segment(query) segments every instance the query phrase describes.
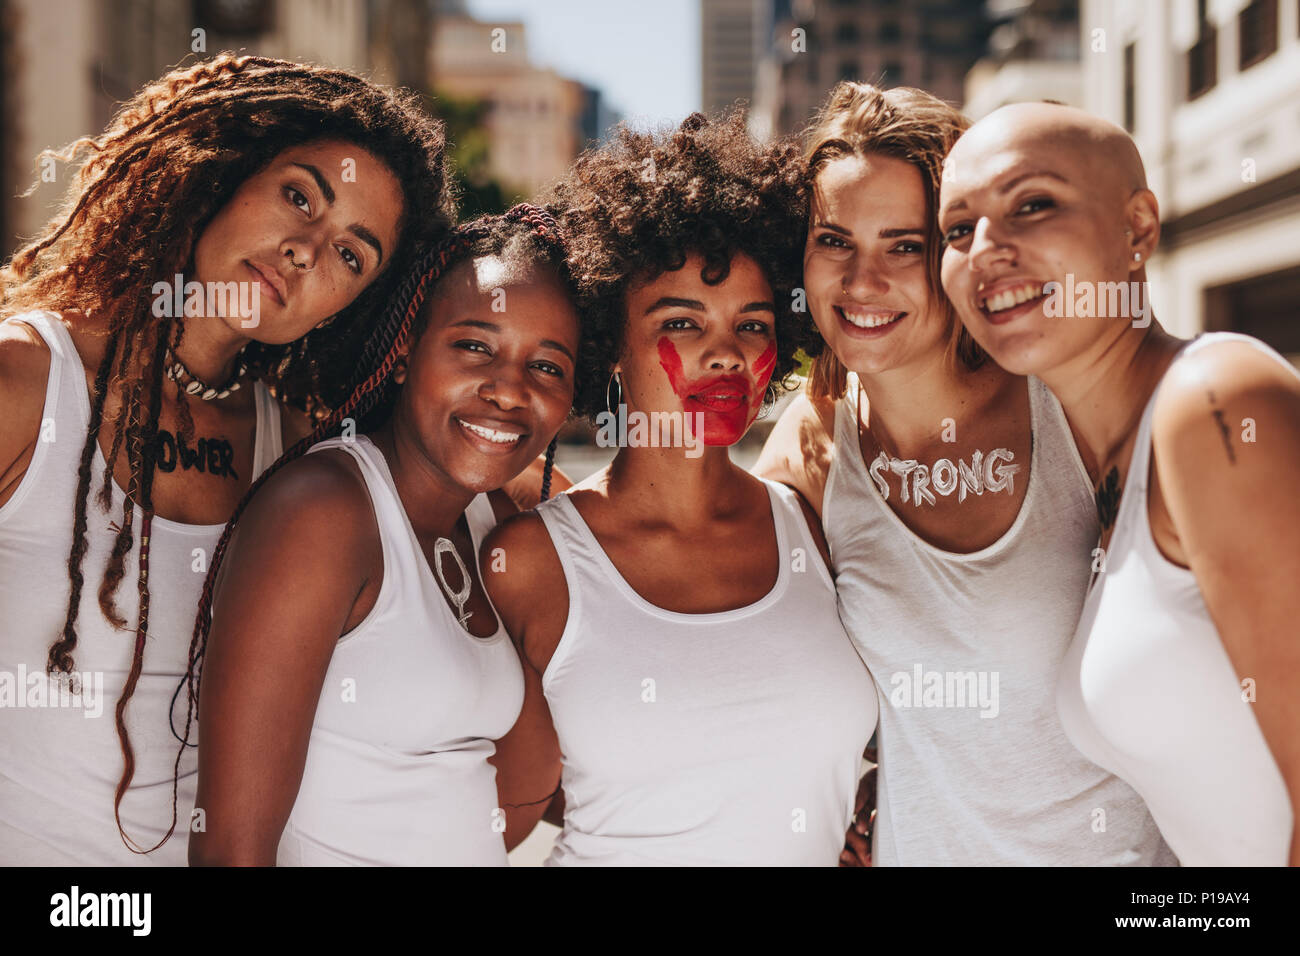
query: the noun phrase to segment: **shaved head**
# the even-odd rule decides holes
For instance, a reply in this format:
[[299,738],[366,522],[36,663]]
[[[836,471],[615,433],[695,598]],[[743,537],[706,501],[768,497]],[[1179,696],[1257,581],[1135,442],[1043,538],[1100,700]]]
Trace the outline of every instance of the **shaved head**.
[[959,176],[963,157],[986,156],[992,150],[1039,154],[1054,161],[1068,156],[1076,168],[1092,182],[1126,200],[1135,192],[1147,188],[1144,166],[1133,140],[1121,127],[1071,106],[1045,103],[1020,103],[1002,107],[976,123],[962,135],[950,153],[947,161]]
[[[944,163],[938,214],[945,245],[941,267],[943,287],[969,332],[1001,366],[1016,373],[1038,375],[1090,350],[1101,350],[1130,326],[1143,328],[1150,323],[1145,268],[1159,241],[1159,205],[1147,185],[1142,160],[1130,136],[1115,124],[1066,105],[1027,102],[1003,107],[973,125],[956,143]],[[1083,296],[1109,295],[1104,313],[1064,288]],[[1057,303],[1060,295],[1071,295],[1072,317],[1066,318]],[[1135,312],[1132,303],[1140,301],[1145,312]]]

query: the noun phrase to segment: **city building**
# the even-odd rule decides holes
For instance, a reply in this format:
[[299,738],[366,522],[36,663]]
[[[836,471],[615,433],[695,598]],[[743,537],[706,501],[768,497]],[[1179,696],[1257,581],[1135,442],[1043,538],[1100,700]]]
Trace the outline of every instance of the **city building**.
[[489,136],[489,172],[496,181],[524,195],[532,195],[566,171],[600,121],[592,116],[593,106],[587,88],[580,83],[534,65],[528,59],[525,27],[522,22],[481,22],[464,15],[438,18],[432,40],[432,89],[441,93],[484,102],[488,106],[485,121]]
[[982,0],[921,0],[905,3],[894,0],[771,0],[765,5],[767,17],[762,27],[764,47],[757,70],[751,128],[758,136],[789,134],[804,129],[835,84],[842,80],[868,81],[884,86],[917,86],[957,105],[963,101],[965,77],[972,66],[985,52],[989,29]]
[[762,29],[770,19],[771,0],[700,0],[701,102],[703,111],[710,114],[729,108],[739,101],[748,106],[753,100],[757,63],[763,47]]
[[[425,0],[370,0],[366,4],[345,0],[195,0],[191,3],[155,0],[0,0],[0,22],[4,26],[0,49],[0,76],[3,80],[0,121],[4,147],[0,154],[0,254],[7,257],[23,239],[36,235],[52,215],[67,186],[68,166],[56,165],[52,182],[36,160],[43,149],[63,147],[80,137],[102,131],[120,104],[173,66],[228,50],[297,59],[352,70],[368,69],[369,17],[379,8],[409,7],[427,11]],[[38,187],[30,197],[17,198],[34,182]]]
[[1292,0],[1169,0],[1140,4],[1106,0],[1082,0],[1084,107],[1130,129],[1146,164],[1149,183],[1161,204],[1162,239],[1148,270],[1158,318],[1168,329],[1183,336],[1206,330],[1233,330],[1255,335],[1298,362],[1300,352],[1300,116],[1300,6]]
[[1006,104],[1031,100],[1050,99],[1080,107],[1083,99],[1078,0],[988,0],[985,14],[991,26],[987,52],[975,64],[966,76],[963,110],[973,121]]

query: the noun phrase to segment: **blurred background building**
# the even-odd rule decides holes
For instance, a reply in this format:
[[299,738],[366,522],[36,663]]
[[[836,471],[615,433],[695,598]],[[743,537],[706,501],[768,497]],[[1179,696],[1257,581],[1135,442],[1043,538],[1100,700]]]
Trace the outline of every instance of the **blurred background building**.
[[[59,165],[55,182],[42,181],[37,155],[103,129],[120,103],[173,66],[227,50],[295,59],[356,71],[382,82],[423,92],[429,109],[448,121],[469,214],[498,211],[560,175],[585,146],[600,139],[618,118],[598,89],[529,63],[524,23],[481,23],[472,18],[463,0],[0,0],[0,242],[5,256],[46,222],[67,185],[68,168]],[[18,198],[33,182],[39,184],[32,197]]]
[[[841,80],[863,80],[889,86],[907,85],[923,88],[946,100],[961,103],[966,73],[985,52],[990,24],[983,0],[756,0],[752,16],[762,39],[762,48],[756,58],[751,127],[758,136],[794,134],[805,128],[831,88]],[[707,10],[711,0],[701,0]]]
[[965,77],[963,111],[973,120],[981,118],[1001,106],[1027,100],[1050,99],[1076,106],[1082,106],[1082,72],[1080,66],[1080,24],[1078,0],[990,0],[985,8],[989,29],[987,47]]
[[[1160,320],[1175,333],[1188,336],[1203,330],[1232,330],[1253,334],[1300,363],[1300,80],[1300,5],[1294,0],[1169,0],[1140,4],[1101,0],[1082,0],[1084,108],[1124,125],[1133,135],[1146,164],[1150,185],[1161,205],[1162,239],[1149,270]],[[1091,52],[1101,38],[1105,49]]]

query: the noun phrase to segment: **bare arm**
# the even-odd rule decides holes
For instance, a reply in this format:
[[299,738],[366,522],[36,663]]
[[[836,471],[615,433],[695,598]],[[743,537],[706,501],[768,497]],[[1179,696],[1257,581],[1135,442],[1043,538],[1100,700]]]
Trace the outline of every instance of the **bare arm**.
[[368,498],[342,462],[327,460],[328,453],[291,463],[261,489],[246,512],[222,566],[202,675],[197,806],[205,812],[205,831],[191,834],[189,857],[192,865],[273,865],[281,835],[297,797],[322,684],[338,637],[344,632],[378,545]]
[[[25,324],[12,322],[0,325],[0,409],[4,410],[0,418],[0,505],[6,503],[17,489],[29,466],[37,444],[41,437],[41,420],[51,360],[48,348],[37,332]],[[53,436],[68,441],[77,441],[79,436]]]
[[833,449],[834,405],[830,402],[814,402],[802,393],[790,405],[775,425],[752,471],[755,475],[786,484],[796,489],[821,518],[825,486]]
[[[1160,489],[1179,542],[1240,680],[1253,677],[1256,687],[1255,716],[1285,780],[1293,809],[1300,806],[1300,597],[1300,500],[1293,491],[1300,464],[1300,376],[1245,344],[1224,342],[1176,364],[1158,398],[1153,425],[1153,442]],[[1290,864],[1300,866],[1300,831],[1294,831],[1290,848]]]
[[481,579],[519,653],[525,676],[525,697],[521,713],[512,729],[498,743],[492,762],[496,767],[499,798],[506,813],[506,847],[511,850],[526,838],[546,811],[559,785],[562,761],[558,740],[540,681],[559,641],[568,617],[568,591],[563,569],[541,519],[535,514],[523,513],[506,520],[487,537],[481,549]]

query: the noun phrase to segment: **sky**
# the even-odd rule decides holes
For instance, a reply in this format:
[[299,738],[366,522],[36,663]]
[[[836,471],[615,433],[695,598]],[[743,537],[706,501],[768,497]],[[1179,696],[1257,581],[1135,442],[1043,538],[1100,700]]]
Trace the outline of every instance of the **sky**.
[[699,0],[468,0],[469,11],[478,21],[522,21],[525,26],[530,61],[602,90],[608,106],[621,112],[628,123],[640,127],[676,123],[700,106]]

